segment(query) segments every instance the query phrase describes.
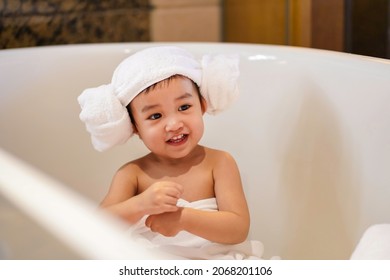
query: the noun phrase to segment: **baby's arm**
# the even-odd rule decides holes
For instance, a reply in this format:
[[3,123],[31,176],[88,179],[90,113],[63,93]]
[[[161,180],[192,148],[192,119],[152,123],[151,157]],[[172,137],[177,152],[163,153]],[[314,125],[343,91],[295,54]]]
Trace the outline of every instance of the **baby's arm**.
[[243,242],[247,237],[249,229],[249,213],[244,193],[238,168],[233,158],[228,153],[221,153],[218,162],[213,171],[215,183],[215,192],[219,211],[205,211],[188,208],[181,208],[175,212],[149,216],[145,224],[150,227],[152,231],[156,231],[167,236],[175,236],[179,231],[184,230],[214,242],[229,244],[233,244]]
[[182,193],[182,186],[176,183],[165,181],[155,183],[148,188],[143,192],[138,195],[137,174],[137,169],[133,164],[128,164],[119,169],[115,175],[112,182],[108,193],[101,203],[101,207],[116,215],[130,223],[135,223],[145,215],[159,214],[165,212],[170,212],[179,210],[176,204]]

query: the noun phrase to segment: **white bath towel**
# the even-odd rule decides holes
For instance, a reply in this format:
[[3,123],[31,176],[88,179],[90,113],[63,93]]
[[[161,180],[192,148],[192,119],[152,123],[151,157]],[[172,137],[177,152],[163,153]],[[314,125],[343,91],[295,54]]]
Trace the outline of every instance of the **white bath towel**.
[[125,143],[134,133],[126,106],[143,90],[154,84],[177,74],[187,77],[193,81],[199,86],[201,94],[207,102],[207,112],[211,114],[219,113],[229,107],[238,96],[239,61],[238,56],[215,55],[217,56],[205,55],[199,61],[192,54],[184,49],[172,46],[162,46],[149,48],[139,51],[122,61],[115,70],[112,77],[111,83],[84,90],[78,99],[81,108],[80,119],[85,123],[87,131],[91,134],[93,147],[101,152],[116,145]]
[[[248,240],[242,243],[233,245],[229,245],[214,243],[185,231],[181,231],[174,237],[166,237],[160,234],[152,232],[149,228],[145,226],[145,221],[147,217],[146,216],[130,228],[129,233],[139,242],[150,248],[157,248],[176,256],[180,258],[193,259],[221,259],[230,260],[237,259],[241,260],[246,259],[262,259],[264,248],[263,244],[259,241]],[[218,211],[216,200],[215,198],[210,198],[193,202],[188,202],[184,200],[180,199],[177,206],[184,207],[189,207],[206,211]]]
[[390,224],[377,224],[369,227],[364,233],[350,258],[353,260],[390,260]]

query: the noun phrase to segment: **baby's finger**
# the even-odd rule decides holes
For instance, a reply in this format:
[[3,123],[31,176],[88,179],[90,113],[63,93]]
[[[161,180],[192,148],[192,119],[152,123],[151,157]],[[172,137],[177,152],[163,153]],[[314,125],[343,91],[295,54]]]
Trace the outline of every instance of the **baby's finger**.
[[176,187],[179,192],[181,198],[181,194],[182,195],[184,191],[184,187],[182,185],[178,184],[176,184]]
[[176,212],[179,208],[176,206],[169,205],[165,206],[162,212],[162,213],[169,212]]
[[149,216],[145,221],[145,226],[149,228],[150,228],[152,221],[152,216]]
[[168,195],[178,199],[179,198],[182,196],[183,192],[183,187],[179,184],[175,184],[170,188],[169,189],[167,193]]

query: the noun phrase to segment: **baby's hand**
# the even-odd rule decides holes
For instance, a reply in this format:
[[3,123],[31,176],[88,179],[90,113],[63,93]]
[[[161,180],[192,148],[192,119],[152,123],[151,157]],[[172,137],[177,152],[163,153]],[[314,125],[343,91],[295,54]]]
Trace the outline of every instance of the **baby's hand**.
[[166,212],[173,212],[178,210],[178,207],[176,205],[178,200],[181,196],[183,191],[183,187],[179,184],[173,182],[167,181],[161,181],[153,184],[142,193],[138,196],[142,201],[143,207],[145,207],[145,212],[149,215],[158,214]]
[[157,232],[165,236],[170,237],[176,236],[182,229],[181,226],[181,217],[183,208],[179,208],[177,211],[168,213],[164,213],[156,215],[151,215],[146,219],[145,224],[146,226],[150,228],[152,232]]

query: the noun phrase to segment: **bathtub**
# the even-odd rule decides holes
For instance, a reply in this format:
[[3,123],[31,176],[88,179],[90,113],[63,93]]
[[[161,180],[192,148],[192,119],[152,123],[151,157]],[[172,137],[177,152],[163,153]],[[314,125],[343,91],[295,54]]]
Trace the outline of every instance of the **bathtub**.
[[[204,145],[229,151],[236,159],[240,169],[251,215],[250,239],[262,240],[266,249],[264,257],[279,256],[284,259],[349,259],[365,230],[373,224],[390,223],[390,60],[310,49],[278,46],[239,44],[178,43],[198,56],[205,53],[238,53],[241,59],[240,98],[229,110],[216,116],[205,116],[205,134],[201,141]],[[156,44],[150,43],[120,43],[115,44],[76,45],[5,50],[0,51],[0,200],[1,206],[0,257],[13,259],[122,258],[166,258],[165,254],[155,255],[129,239],[123,232],[123,223],[96,209],[106,192],[114,173],[122,164],[148,152],[136,136],[124,145],[103,153],[96,152],[92,147],[89,136],[78,117],[80,109],[76,99],[83,89],[108,82],[116,65],[134,51]]]

